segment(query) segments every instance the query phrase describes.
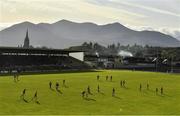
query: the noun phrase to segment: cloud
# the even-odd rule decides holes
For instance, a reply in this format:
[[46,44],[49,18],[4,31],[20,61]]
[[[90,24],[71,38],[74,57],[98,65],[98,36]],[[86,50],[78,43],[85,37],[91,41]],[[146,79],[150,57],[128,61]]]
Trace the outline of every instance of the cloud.
[[[180,17],[180,13],[180,9],[176,11],[179,12],[179,13],[173,12],[166,10],[165,10],[153,7],[149,7],[151,6],[147,4],[149,3],[138,4],[134,2],[137,1],[142,1],[140,0],[129,0],[125,1],[125,0],[124,1],[120,0],[88,0],[88,2],[94,4],[102,6],[106,6],[119,8],[123,6],[125,6],[131,8],[133,7],[137,9],[140,9],[152,12],[157,13],[168,15],[174,16],[176,17]],[[164,5],[163,2],[166,3],[170,2],[168,1],[162,1],[161,3],[162,7]],[[152,0],[152,4],[154,2],[155,5],[158,1],[154,1]],[[178,4],[178,1],[174,0],[171,1],[176,1],[173,3],[177,2]]]
[[35,23],[46,22],[51,23],[63,19],[65,19],[77,22],[92,22],[100,24],[105,24],[114,22],[118,22],[124,25],[125,24],[132,28],[140,29],[156,30],[160,31],[164,33],[169,33],[174,36],[178,35],[180,26],[180,9],[178,5],[179,0],[0,0],[1,7],[0,10],[0,28],[2,29],[8,26],[17,22],[29,21]]
[[[0,31],[13,25],[14,25],[14,23],[4,23],[0,23]],[[15,25],[16,24],[18,23],[15,23]]]
[[180,41],[180,28],[176,29],[162,28],[160,28],[159,31],[172,36],[176,38]]
[[147,10],[152,12],[164,14],[173,16],[178,17],[180,17],[180,12],[178,13],[171,12],[169,11],[156,8],[152,7],[147,7],[149,6],[137,4],[128,2],[118,2],[118,3],[126,5],[133,7],[140,8],[144,10]]
[[108,9],[109,8],[119,11],[120,13],[124,13],[124,14],[136,17],[141,18],[145,18],[146,16],[145,15],[134,12],[132,12],[126,9],[121,9],[120,5],[119,7],[119,2],[114,2],[110,0],[87,0],[87,3],[95,5],[100,7],[104,7]]
[[138,31],[142,31],[146,30],[151,31],[155,31],[160,32],[165,34],[170,35],[172,36],[180,41],[180,28],[173,28],[165,27],[155,28],[147,26],[134,26],[126,24],[125,25],[125,26],[131,29]]
[[[127,20],[123,20],[122,24],[127,24],[137,26],[146,26],[154,28],[164,27],[168,27],[172,28],[173,27],[177,28],[180,27],[180,8],[176,4],[177,1],[175,0],[167,1],[169,0],[149,0],[151,1],[143,0],[120,0],[87,0],[88,3],[91,4],[101,7],[112,8],[120,11],[119,14],[127,12],[125,13],[130,17],[125,19],[127,19]],[[129,19],[131,19],[131,23],[129,20]],[[134,22],[132,21],[133,19],[134,21]]]

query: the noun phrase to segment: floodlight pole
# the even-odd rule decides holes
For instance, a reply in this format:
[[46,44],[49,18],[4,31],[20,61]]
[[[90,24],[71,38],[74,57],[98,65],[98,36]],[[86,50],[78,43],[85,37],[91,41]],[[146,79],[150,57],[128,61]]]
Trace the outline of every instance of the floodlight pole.
[[158,49],[156,49],[156,58],[157,56],[156,61],[156,72],[158,72]]
[[171,58],[171,73],[173,73],[173,55]]

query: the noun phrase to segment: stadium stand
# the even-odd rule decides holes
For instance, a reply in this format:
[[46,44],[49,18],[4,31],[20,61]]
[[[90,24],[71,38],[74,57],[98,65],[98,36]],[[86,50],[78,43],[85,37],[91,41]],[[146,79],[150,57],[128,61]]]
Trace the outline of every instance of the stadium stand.
[[48,71],[57,70],[55,71],[64,70],[83,69],[87,69],[90,67],[82,61],[79,60],[70,56],[69,57],[69,53],[76,52],[83,52],[81,51],[74,51],[55,49],[44,49],[26,48],[19,48],[5,47],[1,47],[0,50],[0,69],[1,73],[6,72],[11,72],[14,70],[19,70],[24,72],[33,71]]

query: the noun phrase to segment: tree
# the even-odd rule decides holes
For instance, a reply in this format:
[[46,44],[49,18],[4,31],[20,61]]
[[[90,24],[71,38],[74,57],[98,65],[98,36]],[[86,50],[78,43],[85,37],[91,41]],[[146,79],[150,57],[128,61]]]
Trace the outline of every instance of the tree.
[[120,49],[120,45],[121,46],[119,42],[117,44],[117,49]]
[[162,49],[161,56],[163,58],[168,58],[169,57],[168,52],[169,51],[163,50]]
[[136,51],[135,56],[136,57],[143,57],[143,52],[141,51]]
[[84,46],[88,46],[88,44],[89,43],[85,42],[81,45]]

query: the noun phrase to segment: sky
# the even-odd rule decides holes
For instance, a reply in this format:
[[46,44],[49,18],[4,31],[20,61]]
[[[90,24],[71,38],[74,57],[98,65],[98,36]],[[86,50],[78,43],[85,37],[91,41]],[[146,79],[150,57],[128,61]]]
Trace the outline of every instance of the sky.
[[109,23],[118,22],[132,29],[139,30],[154,30],[169,34],[175,37],[179,37],[180,41],[180,0],[0,0],[0,30],[8,27],[14,24],[26,21],[29,21],[36,24],[41,22],[48,23],[53,23],[58,21],[64,19],[76,22],[92,22],[100,25]]

